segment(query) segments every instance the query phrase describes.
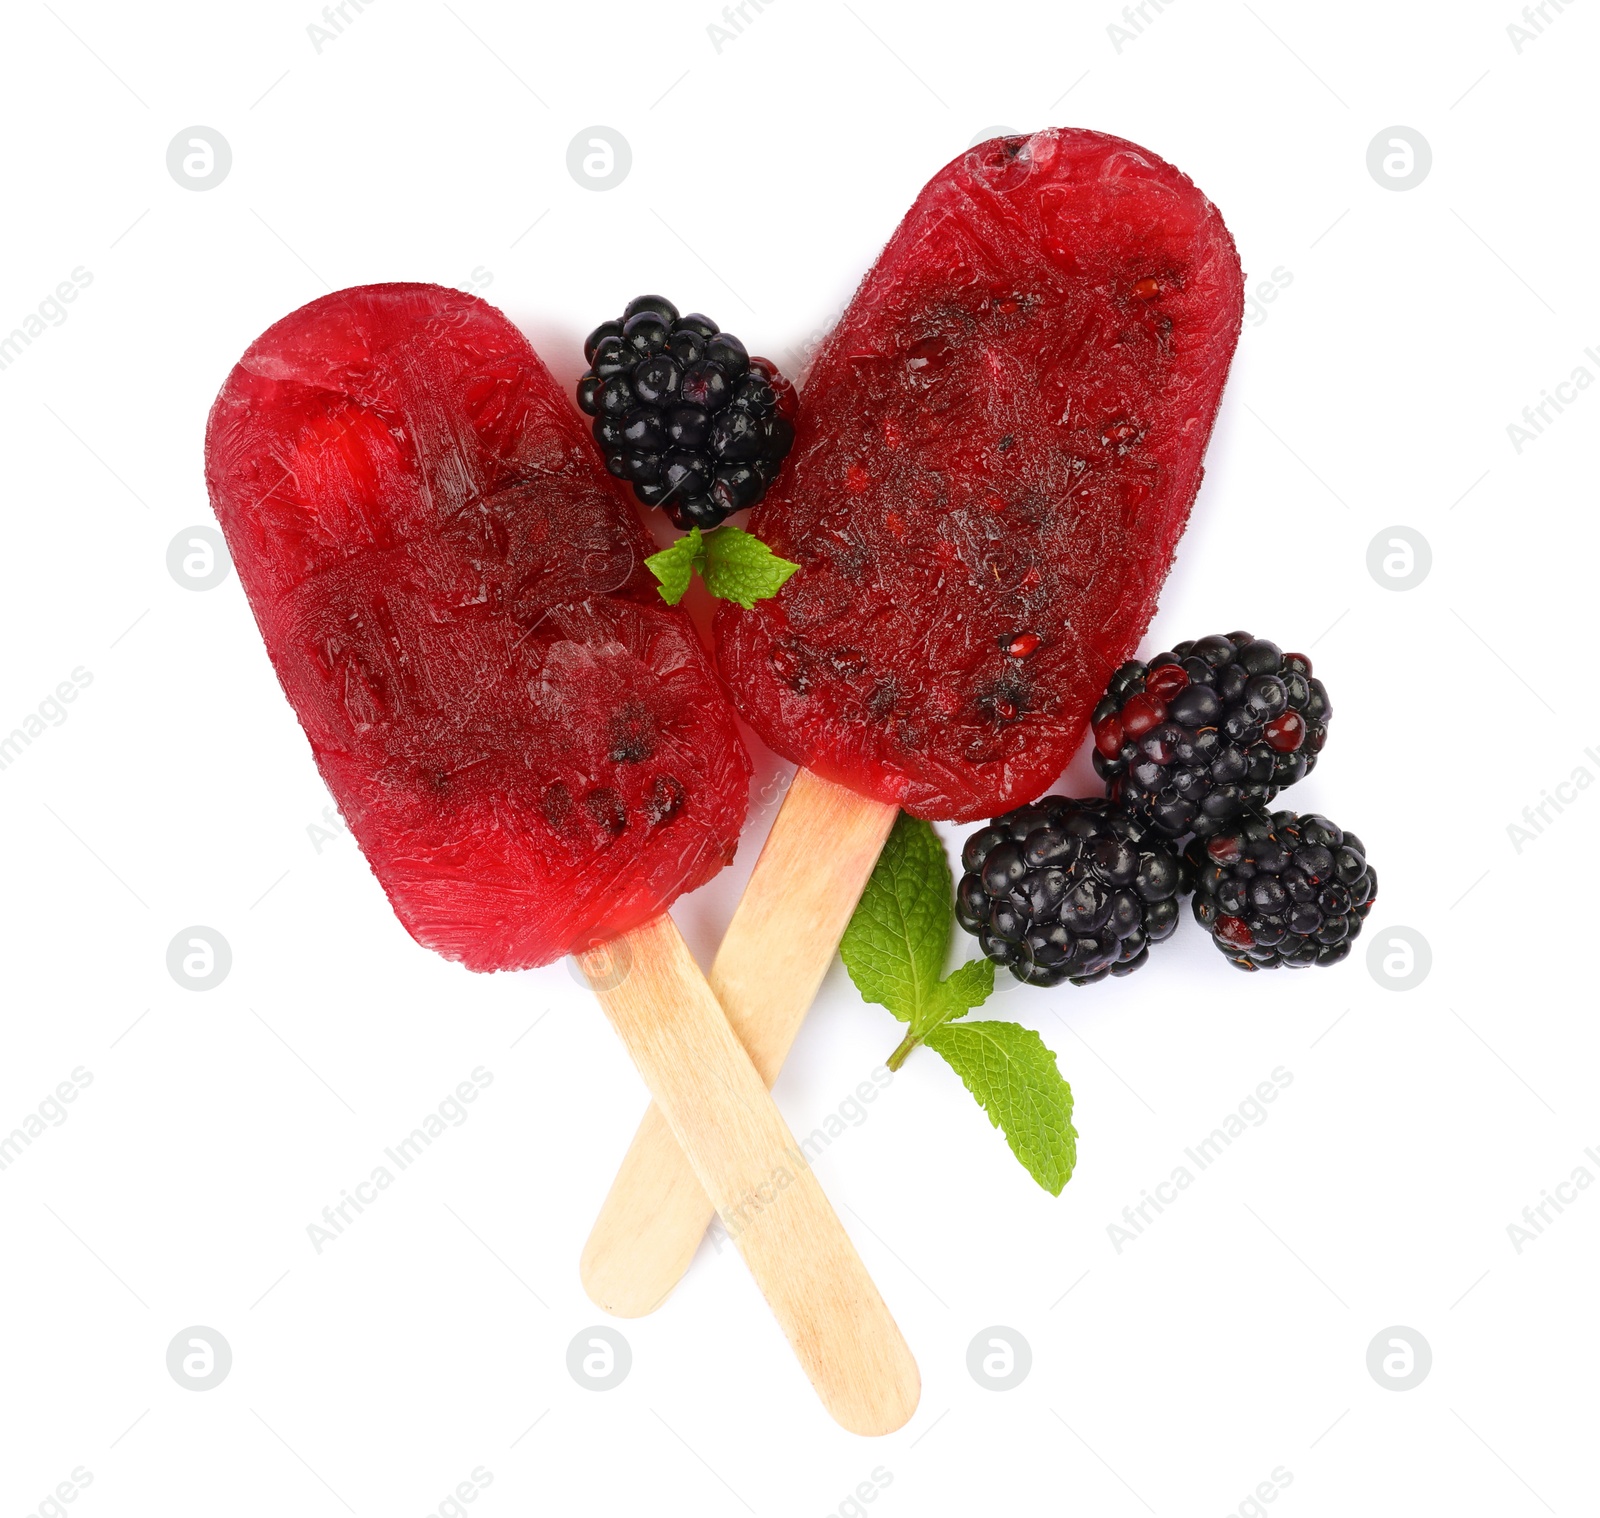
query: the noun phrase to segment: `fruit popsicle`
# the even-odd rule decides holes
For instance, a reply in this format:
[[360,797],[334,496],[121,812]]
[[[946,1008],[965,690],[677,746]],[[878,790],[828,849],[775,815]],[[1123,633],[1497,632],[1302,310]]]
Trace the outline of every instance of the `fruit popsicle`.
[[[925,186],[817,356],[803,390],[790,465],[752,516],[751,530],[800,569],[776,596],[745,610],[723,603],[716,620],[719,668],[742,715],[772,748],[801,767],[710,974],[714,991],[765,1078],[773,1081],[834,952],[897,808],[931,819],[971,821],[1029,802],[1052,785],[1078,746],[1107,676],[1134,651],[1149,622],[1201,480],[1202,461],[1243,317],[1242,273],[1219,212],[1183,173],[1144,148],[1093,131],[1060,129],[984,142],[948,165]],[[620,1312],[649,1312],[672,1288],[712,1215],[659,1117],[648,1113],[585,1248],[584,1280],[594,1299]],[[833,827],[853,827],[856,845],[834,850],[816,815],[822,796]],[[809,923],[789,909],[807,900],[826,905]]]
[[917,1372],[899,1333],[766,1091],[665,913],[674,898],[704,882],[732,857],[745,810],[749,767],[733,718],[686,615],[662,604],[643,562],[653,545],[592,458],[581,420],[520,333],[482,300],[436,286],[392,283],[337,292],[294,312],[253,343],[222,388],[207,429],[207,478],[212,500],[272,662],[330,790],[404,926],[421,943],[477,971],[526,968],[575,952],[709,1195],[713,1195],[820,1395],[845,1426],[871,1433],[900,1426],[916,1404]]

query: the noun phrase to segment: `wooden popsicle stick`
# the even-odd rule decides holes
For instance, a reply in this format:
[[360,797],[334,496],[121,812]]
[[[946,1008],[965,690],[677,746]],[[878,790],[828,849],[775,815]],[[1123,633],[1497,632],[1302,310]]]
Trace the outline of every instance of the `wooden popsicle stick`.
[[[714,962],[708,981],[730,1024],[769,1088],[775,1081],[830,963],[898,812],[896,807],[866,798],[802,769],[794,778]],[[618,1316],[641,1316],[657,1309],[689,1266],[715,1210],[660,1111],[653,1106],[644,1117],[586,1243],[579,1270],[587,1293],[597,1305]]]
[[884,1435],[906,1424],[920,1399],[920,1377],[910,1350],[749,1057],[744,1051],[671,918],[663,915],[578,959],[705,1193],[712,1199],[825,1407],[843,1427],[859,1434]]

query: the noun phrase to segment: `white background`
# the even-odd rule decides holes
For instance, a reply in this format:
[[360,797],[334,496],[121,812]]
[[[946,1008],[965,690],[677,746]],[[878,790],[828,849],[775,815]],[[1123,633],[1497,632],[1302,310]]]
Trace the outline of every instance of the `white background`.
[[[1571,5],[1517,51],[1512,3],[1409,7],[1183,0],[1116,45],[1113,5],[773,2],[717,50],[712,4],[539,8],[475,0],[377,0],[317,52],[312,5],[17,3],[5,18],[3,333],[81,266],[93,281],[0,375],[5,534],[0,732],[82,666],[93,682],[0,776],[0,928],[5,946],[0,1133],[82,1065],[93,1081],[0,1178],[0,1506],[29,1514],[80,1466],[76,1514],[432,1514],[480,1466],[471,1513],[1237,1515],[1279,1466],[1273,1514],[1594,1512],[1597,1190],[1587,1190],[1517,1254],[1506,1227],[1600,1148],[1591,952],[1599,794],[1587,789],[1518,853],[1506,828],[1580,765],[1600,776],[1592,586],[1598,393],[1586,391],[1518,454],[1506,428],[1600,346],[1593,268],[1595,12]],[[1292,279],[1248,317],[1192,523],[1147,647],[1240,626],[1312,653],[1337,709],[1323,764],[1291,798],[1360,832],[1384,881],[1368,936],[1336,971],[1239,976],[1191,922],[1131,981],[998,995],[991,1009],[1041,1030],[1076,1092],[1081,1163],[1059,1200],[1037,1189],[941,1061],[923,1051],[819,1162],[819,1174],[919,1356],[925,1392],[910,1426],[878,1442],[843,1434],[821,1412],[733,1251],[707,1248],[663,1311],[624,1325],[634,1369],[605,1394],[573,1382],[565,1347],[600,1317],[578,1286],[577,1252],[646,1099],[627,1059],[567,967],[479,979],[417,948],[400,928],[347,835],[313,845],[327,801],[234,579],[197,594],[167,573],[168,542],[209,517],[201,465],[204,416],[230,365],[261,328],[330,287],[397,278],[480,285],[570,380],[583,331],[646,288],[707,311],[790,370],[841,306],[923,181],[987,127],[1090,126],[1129,136],[1179,163],[1224,210],[1255,288],[1277,268]],[[802,1134],[836,1111],[900,1037],[834,967],[776,1096]],[[494,1075],[469,1116],[319,1256],[306,1228],[477,1065]],[[1278,1065],[1294,1076],[1268,1117],[1120,1254],[1107,1228]],[[674,912],[707,962],[773,812],[756,810],[734,868]],[[167,974],[167,943],[191,923],[218,929],[234,951],[228,979],[196,994]],[[201,1394],[168,1376],[166,1345],[186,1325],[208,1325],[232,1343],[229,1378]],[[568,175],[567,144],[594,123],[627,137],[632,172],[603,194]],[[201,194],[168,175],[168,142],[195,123],[226,136],[232,172]],[[967,1344],[992,1324],[1028,1339],[1032,1374],[1003,1394],[968,1375]],[[1395,1324],[1432,1344],[1432,1374],[1403,1394],[1368,1375],[1367,1344]],[[1398,122],[1432,145],[1427,180],[1398,194],[1368,173],[1367,144]],[[1386,991],[1362,951],[1393,924],[1425,936],[1434,966],[1415,990]],[[1368,542],[1397,523],[1432,546],[1428,579],[1397,593],[1368,574]],[[871,1509],[845,1500],[880,1467]]]

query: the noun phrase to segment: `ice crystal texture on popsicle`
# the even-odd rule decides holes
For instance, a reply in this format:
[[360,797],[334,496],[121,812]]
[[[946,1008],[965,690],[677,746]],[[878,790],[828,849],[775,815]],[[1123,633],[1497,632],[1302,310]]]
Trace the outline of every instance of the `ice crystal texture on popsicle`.
[[644,563],[654,546],[595,458],[581,418],[519,331],[481,299],[428,284],[388,284],[341,290],[282,319],[252,345],[224,384],[207,427],[207,478],[211,498],[279,680],[310,741],[319,769],[403,924],[419,942],[478,971],[539,965],[651,919],[730,860],[745,811],[749,765],[731,713],[686,614],[663,605]]
[[1112,671],[1133,653],[1150,620],[1201,479],[1201,463],[1242,319],[1242,278],[1235,247],[1216,209],[1185,175],[1145,149],[1095,132],[1055,130],[980,144],[927,184],[820,352],[803,388],[796,442],[786,473],[752,517],[751,531],[802,568],[774,599],[718,612],[719,665],[745,718],[783,756],[920,816],[968,821],[1032,800],[1062,772]]

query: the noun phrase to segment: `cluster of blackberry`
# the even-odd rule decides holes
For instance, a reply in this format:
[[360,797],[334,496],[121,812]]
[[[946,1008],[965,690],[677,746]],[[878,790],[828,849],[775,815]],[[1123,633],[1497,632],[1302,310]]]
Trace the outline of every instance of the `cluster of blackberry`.
[[956,914],[964,929],[977,935],[986,956],[1027,983],[1050,986],[1065,980],[1081,985],[1133,972],[1147,960],[1149,944],[1168,938],[1176,928],[1188,866],[1172,844],[1124,809],[1100,798],[1081,800],[1049,795],[1037,803],[1010,811],[967,839],[962,856],[965,871],[957,893]]
[[666,298],[648,294],[629,301],[621,319],[604,322],[585,341],[585,357],[591,368],[577,382],[578,407],[594,418],[592,430],[611,474],[629,483],[642,504],[663,509],[680,529],[716,527],[730,514],[759,502],[793,444],[793,390],[768,360],[750,357],[741,341],[698,313],[683,315]]
[[1092,717],[1095,771],[1107,782],[1108,794],[1148,820],[1168,837],[1210,836],[1311,771],[1325,740],[1332,705],[1308,658],[1242,632],[1181,643],[1145,663],[1130,661],[1117,670]]
[[989,958],[1029,984],[1087,983],[1136,970],[1176,927],[1179,895],[1193,890],[1193,913],[1231,963],[1244,970],[1332,964],[1346,957],[1376,897],[1377,881],[1360,840],[1319,815],[1267,810],[1267,803],[1313,768],[1326,738],[1331,703],[1308,658],[1241,631],[1182,643],[1146,662],[1129,661],[1116,671],[1093,715],[1094,766],[1107,786],[1107,797],[1082,800],[1051,796],[997,818],[966,841],[955,915]]
[[1195,873],[1194,915],[1211,933],[1218,948],[1240,969],[1329,965],[1346,957],[1375,899],[1378,884],[1360,839],[1318,815],[1282,812],[1249,814],[1230,829],[1190,841],[1186,862]]

